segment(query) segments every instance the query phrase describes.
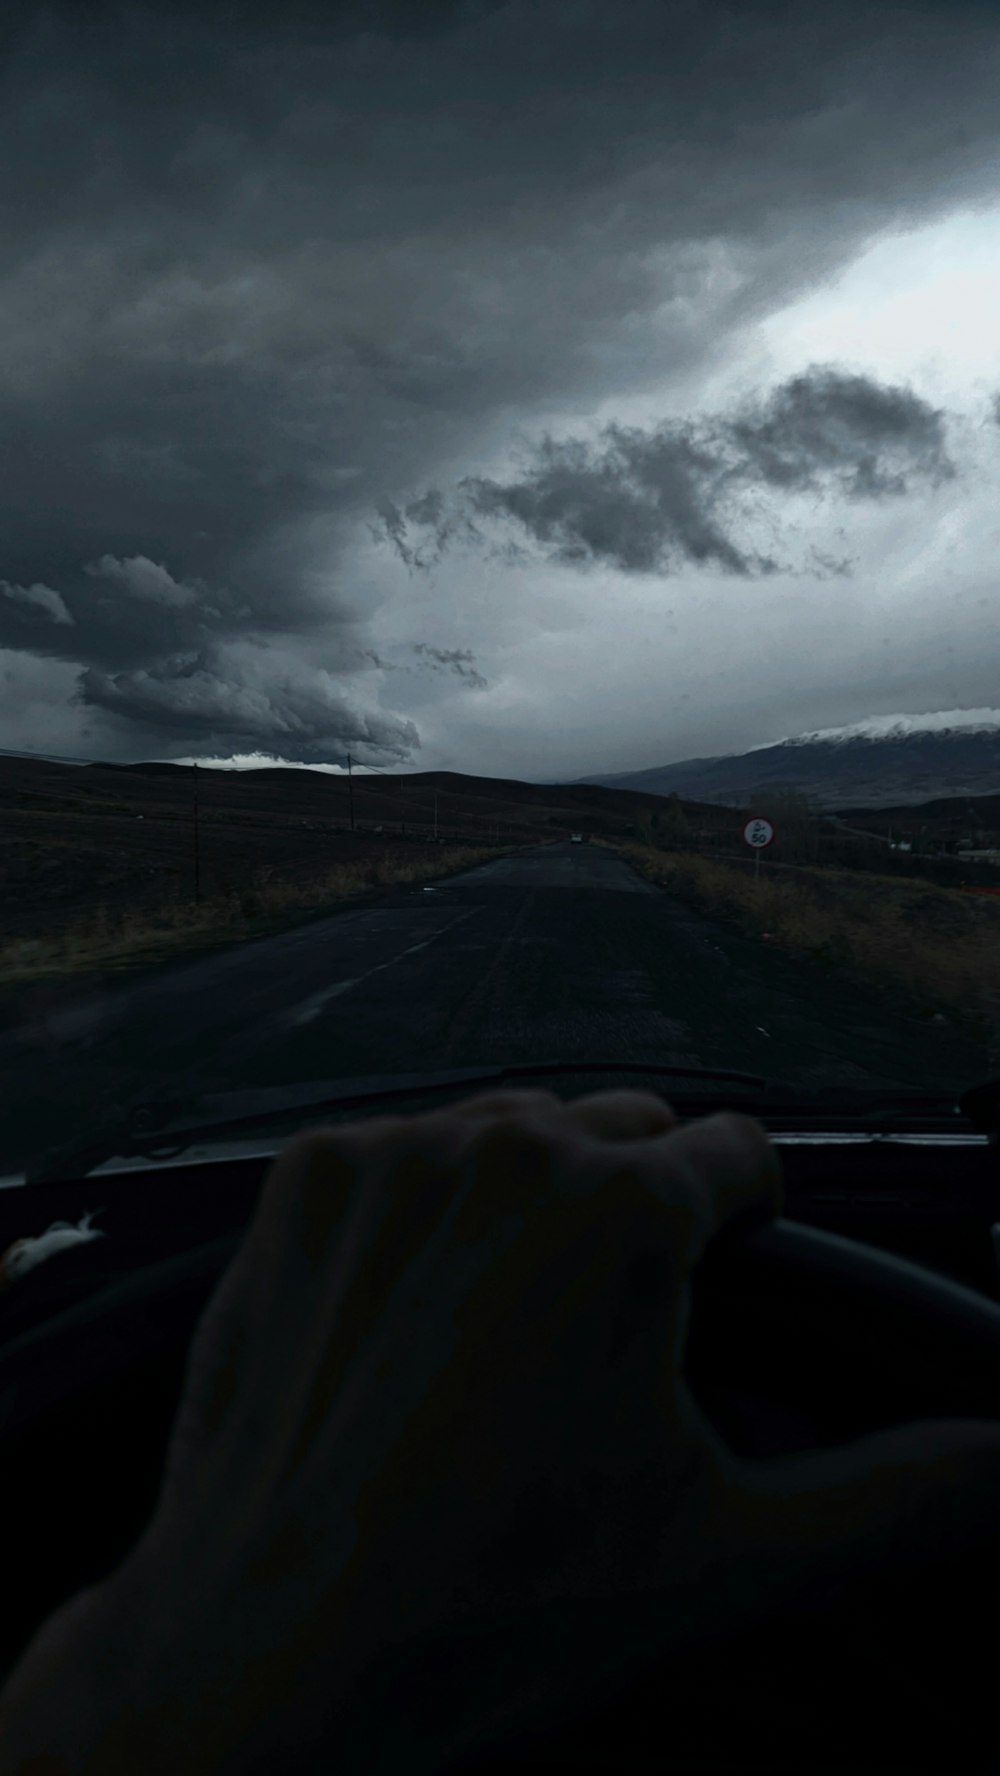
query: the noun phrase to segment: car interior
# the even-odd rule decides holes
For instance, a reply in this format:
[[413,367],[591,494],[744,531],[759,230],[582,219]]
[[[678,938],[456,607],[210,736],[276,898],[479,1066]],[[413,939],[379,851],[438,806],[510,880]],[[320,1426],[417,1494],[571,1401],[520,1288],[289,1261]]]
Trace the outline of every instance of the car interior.
[[[866,1132],[832,1117],[763,1117],[781,1156],[786,1213],[775,1221],[731,1228],[715,1241],[694,1273],[685,1369],[693,1392],[734,1452],[760,1459],[845,1442],[872,1429],[922,1418],[1000,1418],[1000,1184],[996,1132],[1000,1089],[990,1083],[969,1091],[951,1113]],[[191,1149],[127,1158],[102,1170],[0,1189],[0,1253],[19,1239],[92,1212],[103,1236],[55,1253],[0,1293],[0,1473],[7,1512],[32,1554],[9,1571],[0,1623],[0,1670],[6,1674],[35,1630],[59,1604],[121,1563],[151,1515],[194,1326],[248,1225],[271,1155],[285,1143],[271,1136],[217,1154]],[[618,1698],[602,1728],[599,1711],[568,1734],[474,1768],[646,1768],[663,1756],[663,1716],[647,1674],[645,1691]],[[780,1746],[757,1738],[758,1764],[677,1763],[677,1768],[781,1768]],[[349,1104],[322,1121],[373,1113],[378,1105]],[[61,1497],[57,1475],[72,1466],[73,1490]]]

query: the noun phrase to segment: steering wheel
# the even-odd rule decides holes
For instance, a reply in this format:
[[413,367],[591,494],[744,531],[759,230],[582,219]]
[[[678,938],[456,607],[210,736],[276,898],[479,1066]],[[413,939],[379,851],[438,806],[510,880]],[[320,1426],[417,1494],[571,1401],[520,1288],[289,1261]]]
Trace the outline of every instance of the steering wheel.
[[[735,1453],[762,1458],[841,1443],[883,1426],[923,1418],[1000,1418],[1000,1306],[944,1276],[856,1241],[779,1218],[751,1226],[732,1224],[715,1237],[694,1273],[684,1372],[695,1397]],[[242,1231],[140,1272],[12,1341],[0,1354],[0,1490],[4,1524],[29,1557],[11,1563],[23,1586],[8,1578],[0,1621],[0,1681],[37,1628],[61,1602],[114,1569],[133,1547],[155,1509],[164,1456],[182,1388],[188,1347],[201,1312],[243,1239]],[[51,1509],[59,1477],[67,1475],[61,1509]]]

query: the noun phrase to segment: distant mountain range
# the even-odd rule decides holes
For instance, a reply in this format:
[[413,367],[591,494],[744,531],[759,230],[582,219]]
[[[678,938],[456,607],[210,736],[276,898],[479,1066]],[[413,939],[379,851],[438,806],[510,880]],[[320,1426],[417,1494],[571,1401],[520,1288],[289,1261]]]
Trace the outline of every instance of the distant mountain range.
[[910,806],[942,798],[991,795],[1000,791],[1000,711],[951,711],[942,715],[883,717],[845,727],[804,734],[739,754],[684,760],[663,766],[578,780],[604,786],[695,799],[705,802],[748,808],[757,794],[789,787],[808,794],[820,807],[857,809]]

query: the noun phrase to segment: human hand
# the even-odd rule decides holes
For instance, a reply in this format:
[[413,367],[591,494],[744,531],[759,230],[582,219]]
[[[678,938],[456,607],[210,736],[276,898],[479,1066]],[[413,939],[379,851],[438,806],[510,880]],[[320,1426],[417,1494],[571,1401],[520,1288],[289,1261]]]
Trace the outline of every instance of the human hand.
[[[547,1093],[492,1093],[419,1118],[385,1118],[299,1137],[273,1165],[246,1237],[196,1328],[157,1507],[147,1531],[117,1573],[55,1615],[31,1644],[0,1698],[0,1771],[28,1769],[31,1750],[54,1757],[45,1774],[247,1776],[271,1769],[304,1776],[324,1751],[339,1769],[378,1770],[387,1722],[351,1716],[356,1686],[381,1655],[446,1623],[470,1623],[571,1601],[593,1612],[595,1648],[607,1604],[625,1597],[658,1600],[664,1654],[705,1632],[721,1610],[747,1624],[832,1573],[868,1570],[885,1540],[898,1546],[901,1502],[965,1461],[996,1486],[1000,1427],[946,1427],[958,1443],[887,1433],[830,1454],[769,1465],[738,1460],[726,1449],[689,1394],[682,1374],[691,1272],[712,1236],[743,1211],[779,1214],[783,1201],[776,1155],[762,1127],[743,1117],[721,1114],[678,1129],[672,1111],[653,1096],[613,1091],[566,1104]],[[538,1661],[527,1657],[497,1707],[539,1703]],[[433,1754],[473,1741],[475,1729],[457,1698]],[[405,1737],[407,1771],[434,1770],[430,1747]],[[579,1669],[577,1702],[585,1702],[589,1672]]]

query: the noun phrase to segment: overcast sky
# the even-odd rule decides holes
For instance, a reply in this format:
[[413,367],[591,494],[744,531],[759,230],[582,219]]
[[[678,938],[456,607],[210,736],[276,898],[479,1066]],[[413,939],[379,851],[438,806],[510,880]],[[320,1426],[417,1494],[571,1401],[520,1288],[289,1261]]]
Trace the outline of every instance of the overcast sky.
[[882,717],[1000,705],[1000,107],[1000,13],[992,1],[887,5],[731,0],[411,4],[10,4],[2,36],[0,246],[0,746],[119,759],[247,756],[480,772],[542,780],[657,765]]

